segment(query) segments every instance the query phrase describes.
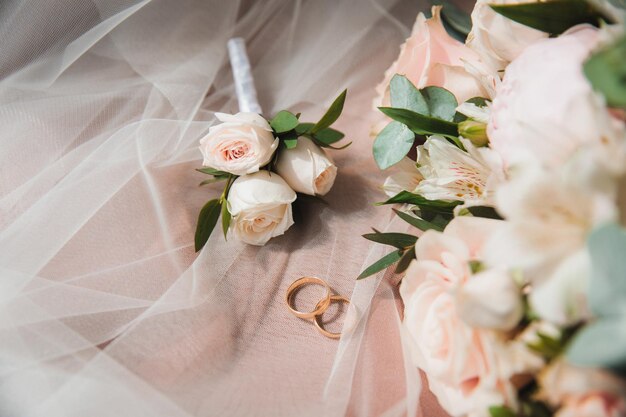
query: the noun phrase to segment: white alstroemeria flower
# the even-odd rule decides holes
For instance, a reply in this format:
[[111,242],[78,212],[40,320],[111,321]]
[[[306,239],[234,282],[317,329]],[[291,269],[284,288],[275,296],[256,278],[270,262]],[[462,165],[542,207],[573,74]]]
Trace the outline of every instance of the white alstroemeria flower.
[[394,165],[395,173],[387,177],[383,186],[384,192],[390,197],[392,197],[403,191],[414,192],[423,179],[423,177],[419,170],[416,162],[405,156],[398,164]]
[[462,201],[467,205],[488,205],[493,204],[495,187],[506,179],[502,163],[498,155],[488,148],[477,148],[469,140],[461,139],[467,153],[440,136],[431,136],[424,145],[418,147],[418,158],[419,170],[424,178],[415,191],[428,199],[435,200],[453,200]]

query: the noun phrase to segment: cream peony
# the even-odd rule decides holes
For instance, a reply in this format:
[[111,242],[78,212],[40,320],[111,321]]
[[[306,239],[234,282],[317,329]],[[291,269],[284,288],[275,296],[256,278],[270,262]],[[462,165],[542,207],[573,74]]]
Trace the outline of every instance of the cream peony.
[[[502,221],[470,217],[456,217],[446,228],[444,232],[426,231],[418,241],[415,248],[417,259],[410,266],[400,286],[400,292],[405,306],[403,328],[411,341],[412,357],[416,365],[427,373],[430,387],[443,407],[454,416],[476,413],[487,413],[489,406],[504,404],[516,407],[515,390],[509,379],[515,374],[524,372],[518,346],[508,346],[492,332],[470,327],[459,314],[455,293],[462,290],[473,278],[469,262],[483,257],[484,243],[501,225]],[[486,289],[485,298],[494,298]]]
[[462,43],[449,36],[443,26],[440,15],[441,7],[436,5],[432,10],[433,18],[427,19],[421,12],[418,16],[410,36],[402,46],[399,57],[386,72],[384,80],[377,88],[379,95],[375,102],[375,106],[390,106],[390,98],[389,83],[395,74],[403,74],[420,89],[429,86],[437,86],[445,88],[452,92],[459,102],[478,96],[489,96],[478,77],[465,70],[465,62],[476,62],[476,68],[480,68],[477,54]]
[[521,24],[503,16],[492,9],[489,4],[509,4],[520,3],[516,0],[478,0],[471,14],[472,28],[467,40],[467,45],[479,55],[481,60],[497,71],[505,69],[507,65],[521,54],[526,47],[542,39],[547,38],[548,34]]
[[588,272],[588,259],[585,248],[588,233],[596,226],[616,218],[617,213],[613,193],[606,193],[600,188],[590,187],[583,175],[576,174],[574,165],[570,168],[557,171],[548,171],[542,168],[532,167],[517,171],[509,182],[499,187],[496,196],[496,206],[498,211],[507,221],[492,237],[487,245],[485,261],[489,266],[520,270],[526,280],[532,284],[530,299],[531,305],[542,318],[561,325],[571,324],[587,316],[586,299]]
[[264,245],[269,239],[283,234],[293,223],[291,203],[296,200],[296,194],[278,174],[263,170],[256,173],[237,178],[232,185],[228,197],[228,208],[232,216],[230,231],[237,238],[246,243],[254,245]]
[[208,134],[200,140],[200,149],[204,157],[203,165],[209,167],[236,175],[243,175],[257,172],[263,166],[270,162],[272,156],[278,145],[278,138],[274,138],[272,130],[268,122],[258,114],[241,112],[234,115],[219,113],[214,114],[222,123],[211,127]]
[[623,125],[612,118],[601,97],[594,92],[582,71],[582,64],[597,44],[599,38],[597,29],[585,24],[574,28],[559,37],[542,40],[527,48],[509,66],[491,107],[491,115],[487,130],[491,148],[501,155],[507,167],[539,160],[547,168],[559,167],[567,160],[584,144],[595,143],[606,149],[605,155],[611,155],[616,147],[622,146],[626,134]]
[[297,145],[294,149],[287,149],[281,152],[276,166],[276,170],[294,191],[310,195],[324,195],[329,192],[333,185],[337,174],[337,169],[329,155],[308,138],[303,136],[298,138]]
[[626,415],[626,383],[621,379],[602,369],[577,367],[570,364],[562,357],[551,363],[539,376],[540,398],[554,407],[563,406],[556,415],[560,417],[621,417]]

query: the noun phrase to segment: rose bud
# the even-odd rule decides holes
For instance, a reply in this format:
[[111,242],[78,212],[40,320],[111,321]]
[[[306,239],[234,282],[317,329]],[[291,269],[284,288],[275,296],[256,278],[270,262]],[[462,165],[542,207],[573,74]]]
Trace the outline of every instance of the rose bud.
[[278,174],[263,170],[256,173],[239,177],[233,183],[228,194],[228,209],[232,216],[230,230],[236,238],[246,243],[254,245],[264,245],[269,239],[283,234],[293,224],[292,209],[291,203],[296,200],[296,194]]
[[278,159],[276,167],[277,172],[282,176],[292,189],[298,192],[310,195],[324,195],[333,187],[337,172],[337,168],[330,157],[310,139],[305,137],[299,137],[295,148],[282,151]]
[[208,134],[200,140],[200,149],[204,157],[203,165],[209,167],[236,175],[242,175],[257,172],[263,166],[270,162],[272,156],[278,145],[278,139],[274,137],[271,127],[265,119],[256,113],[246,113],[242,112],[235,115],[219,113],[214,114],[222,123],[211,127]]

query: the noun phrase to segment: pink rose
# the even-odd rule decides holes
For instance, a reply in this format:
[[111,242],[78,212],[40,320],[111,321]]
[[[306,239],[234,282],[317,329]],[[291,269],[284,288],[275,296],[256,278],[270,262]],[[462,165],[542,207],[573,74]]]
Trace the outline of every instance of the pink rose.
[[616,376],[602,369],[577,367],[568,363],[563,359],[558,359],[542,372],[539,377],[540,390],[540,398],[547,402],[554,407],[561,407],[555,417],[626,417],[626,383]]
[[626,416],[626,402],[622,399],[612,396],[599,393],[593,393],[586,396],[569,400],[561,407],[555,415],[555,417],[622,417]]
[[582,64],[597,44],[599,38],[597,29],[588,25],[579,25],[557,38],[541,40],[528,47],[508,66],[502,82],[499,86],[491,110],[491,115],[487,130],[491,148],[500,154],[508,166],[537,160],[547,168],[559,167],[584,144],[596,143],[606,149],[608,154],[624,140],[624,126],[612,118],[600,96],[595,93],[583,73]]
[[472,24],[472,29],[468,37],[467,45],[479,54],[481,60],[496,70],[502,70],[522,52],[529,45],[548,36],[548,34],[516,22],[498,13],[491,8],[490,4],[509,4],[518,3],[518,0],[478,0],[471,14]]
[[[471,217],[456,217],[447,227],[443,233],[430,230],[424,233],[416,245],[417,260],[410,265],[400,287],[400,292],[405,305],[404,327],[412,342],[412,357],[415,364],[427,373],[430,387],[446,411],[455,416],[476,412],[486,412],[489,406],[504,404],[515,407],[515,390],[510,381],[511,376],[520,370],[502,358],[519,357],[517,352],[508,352],[509,347],[493,332],[470,327],[459,314],[455,293],[472,279],[470,261],[481,259],[484,243],[500,225],[501,221]],[[487,290],[484,298],[489,301],[495,298]]]
[[460,42],[449,36],[443,26],[440,16],[441,6],[435,6],[432,10],[433,17],[427,20],[422,12],[418,16],[410,36],[402,46],[399,57],[386,72],[384,80],[376,89],[380,96],[376,99],[375,106],[390,106],[390,100],[389,83],[395,74],[403,74],[420,89],[429,86],[437,86],[445,88],[452,92],[460,103],[475,96],[487,96],[487,92],[478,78],[468,72],[464,67],[465,62],[478,62],[477,54]]

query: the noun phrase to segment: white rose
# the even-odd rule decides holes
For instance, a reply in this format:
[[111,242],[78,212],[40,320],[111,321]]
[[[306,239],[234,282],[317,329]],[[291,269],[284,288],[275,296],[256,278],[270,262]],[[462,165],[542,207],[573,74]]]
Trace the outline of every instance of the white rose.
[[462,318],[469,326],[497,330],[510,330],[518,324],[523,315],[524,311],[520,288],[506,271],[499,269],[490,269],[476,274],[456,292],[457,307]]
[[272,156],[278,145],[278,139],[274,137],[271,127],[265,119],[258,114],[241,112],[234,115],[219,113],[214,114],[222,123],[211,127],[208,134],[200,140],[200,149],[204,157],[203,165],[209,167],[236,175],[243,175],[257,172],[263,166],[270,162]]
[[296,194],[278,174],[263,170],[256,173],[239,177],[232,185],[228,197],[228,208],[232,216],[230,230],[237,238],[246,243],[254,245],[264,245],[270,238],[281,235],[293,224],[292,210],[291,203],[296,200]]
[[491,8],[489,4],[512,4],[521,2],[516,0],[478,0],[471,14],[472,28],[467,40],[467,45],[477,53],[484,62],[496,70],[502,70],[512,61],[529,45],[548,36],[548,34],[521,24],[501,15]]
[[296,148],[283,150],[280,155],[276,166],[276,170],[283,178],[291,188],[298,192],[310,195],[325,195],[333,187],[337,172],[337,168],[330,157],[319,147],[312,142],[309,138],[299,136]]

